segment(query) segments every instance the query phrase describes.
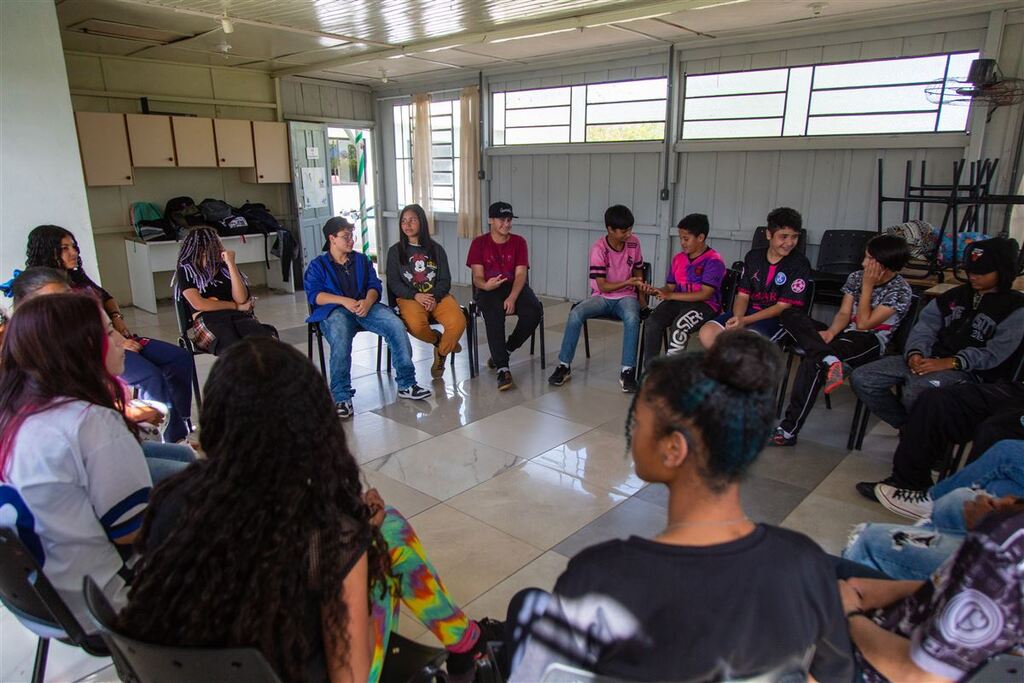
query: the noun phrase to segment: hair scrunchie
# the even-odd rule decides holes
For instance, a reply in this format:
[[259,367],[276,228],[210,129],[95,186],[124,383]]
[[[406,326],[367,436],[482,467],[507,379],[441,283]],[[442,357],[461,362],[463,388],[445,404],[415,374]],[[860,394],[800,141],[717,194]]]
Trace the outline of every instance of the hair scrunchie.
[[16,269],[13,272],[12,278],[7,281],[0,284],[0,291],[6,298],[13,298],[13,282],[19,277],[23,271]]

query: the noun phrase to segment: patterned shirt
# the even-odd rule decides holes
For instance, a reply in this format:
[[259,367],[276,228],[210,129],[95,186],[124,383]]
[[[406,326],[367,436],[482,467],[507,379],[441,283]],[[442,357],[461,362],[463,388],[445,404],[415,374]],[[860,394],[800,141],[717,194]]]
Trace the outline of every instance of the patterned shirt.
[[633,270],[642,266],[643,258],[640,240],[631,234],[620,251],[614,250],[609,244],[606,237],[597,240],[591,248],[589,260],[590,290],[592,295],[615,299],[637,296],[636,288],[632,286],[609,292],[602,292],[597,285],[596,278],[601,278],[611,282],[622,282],[632,277]]
[[710,286],[715,290],[710,299],[704,301],[716,312],[721,309],[721,295],[720,288],[726,272],[726,266],[719,253],[711,248],[707,248],[695,259],[691,261],[689,257],[685,252],[681,252],[673,258],[666,280],[666,284],[675,285],[675,292],[688,293],[699,292],[703,285]]
[[[878,612],[873,619],[878,626],[911,640],[910,657],[917,666],[934,675],[957,681],[962,680],[990,657],[1021,646],[1024,621],[1024,512],[993,514],[983,520],[966,538],[959,551],[942,565],[931,579],[910,596]],[[887,680],[856,650],[867,683],[881,683]]]
[[768,250],[764,248],[749,251],[744,260],[744,269],[738,285],[738,292],[750,296],[749,312],[753,313],[780,303],[801,306],[805,304],[806,293],[811,277],[811,267],[805,256],[795,250],[775,264],[768,262]]
[[[872,329],[879,341],[883,350],[887,344],[892,334],[909,311],[912,298],[912,289],[902,276],[898,274],[884,284],[875,286],[872,292],[871,303],[872,309],[883,306],[893,309],[893,314],[880,324]],[[853,297],[853,305],[851,321],[846,330],[856,330],[857,315],[863,282],[863,269],[849,275],[841,290],[844,295],[848,294]]]

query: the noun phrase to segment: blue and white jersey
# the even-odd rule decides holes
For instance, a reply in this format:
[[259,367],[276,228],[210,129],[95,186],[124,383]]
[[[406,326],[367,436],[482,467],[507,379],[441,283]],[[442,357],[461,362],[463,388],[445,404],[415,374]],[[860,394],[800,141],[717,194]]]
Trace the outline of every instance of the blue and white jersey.
[[48,578],[84,626],[90,624],[81,596],[83,578],[90,575],[119,609],[125,603],[133,560],[129,547],[118,548],[114,543],[139,530],[153,484],[140,445],[116,411],[78,400],[69,400],[26,419],[17,432],[0,488],[0,525],[17,528],[22,540],[40,563]]

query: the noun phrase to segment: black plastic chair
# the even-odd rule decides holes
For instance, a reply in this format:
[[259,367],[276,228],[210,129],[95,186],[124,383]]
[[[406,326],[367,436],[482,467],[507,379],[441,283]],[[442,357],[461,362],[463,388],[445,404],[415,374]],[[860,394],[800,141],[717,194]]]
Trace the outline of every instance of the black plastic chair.
[[[324,335],[319,322],[307,322],[307,356],[311,362],[313,359],[313,341],[315,336],[317,345],[320,370],[322,375],[326,370],[326,366],[324,348]],[[378,335],[377,346],[376,370],[379,374],[381,370],[383,354],[383,338]],[[313,310],[313,306],[308,304],[308,310],[311,316]],[[389,361],[388,369],[390,372],[390,356]],[[360,330],[357,334],[364,331]]]
[[[887,355],[896,354],[901,355],[914,325],[920,312],[921,304],[921,297],[920,293],[913,293],[911,300],[910,309],[891,338]],[[871,412],[859,397],[857,398],[847,443],[847,450],[861,450]]]
[[823,234],[818,253],[816,266],[812,273],[819,286],[818,296],[820,303],[840,306],[843,297],[841,289],[847,277],[861,267],[867,242],[879,233],[873,231],[851,230],[826,230]]
[[[469,356],[471,378],[476,376],[477,367],[474,361],[474,356],[477,351],[475,346],[476,332],[476,319],[467,306],[459,305],[466,319],[466,351]],[[400,310],[397,304],[397,297],[388,286],[386,292],[388,305],[396,315],[400,316]],[[386,366],[389,374],[392,366],[392,356],[390,347],[388,347],[386,357]],[[451,353],[450,364],[453,371],[455,367],[455,355]],[[430,326],[439,325],[435,321]]]
[[179,335],[177,342],[179,346],[189,352],[192,357],[192,379],[195,399],[198,408],[201,408],[202,401],[200,384],[195,361],[195,356],[208,353],[197,348],[192,342],[187,333],[192,324],[190,308],[182,296],[173,300]]
[[[587,359],[591,358],[588,323],[589,320],[602,320],[616,322],[621,322],[621,319],[608,315],[603,315],[584,320],[582,329],[584,340],[585,354]],[[652,309],[648,307],[643,307],[640,312],[641,325],[637,351],[638,365],[643,355],[643,347],[644,331],[646,320],[651,313]],[[644,262],[641,267],[644,282],[649,285],[652,284],[651,265],[649,262]],[[582,303],[585,300],[579,300],[572,304],[570,311]]]
[[[473,376],[479,375],[479,351],[476,347],[477,343],[477,330],[476,318],[484,316],[476,303],[476,299],[479,289],[474,285],[472,288],[473,301],[467,307],[474,320],[471,326],[474,331],[472,342],[474,349],[472,356],[473,368]],[[537,326],[531,334],[530,341],[530,356],[535,354],[538,331],[539,329],[541,365],[542,370],[546,368],[546,353],[544,324],[544,313],[542,304],[540,319]]]
[[447,652],[442,649],[429,647],[406,638],[393,631],[388,638],[388,650],[385,656],[380,679],[381,683],[442,683],[447,681],[447,673],[442,669],[447,657]]
[[89,576],[82,583],[87,606],[103,640],[113,655],[123,661],[133,679],[145,683],[280,683],[280,679],[261,653],[253,648],[213,648],[179,647],[151,644],[131,638],[117,631],[113,625],[116,619],[116,614],[103,592]]
[[89,654],[98,657],[110,656],[110,652],[100,637],[87,634],[43,572],[37,560],[24,544],[14,528],[0,527],[0,602],[26,626],[31,625],[32,632],[53,634],[48,636],[39,635],[31,681],[37,683],[44,681],[50,639],[54,638],[67,644],[79,647]]
[[1019,681],[1024,680],[1024,657],[1010,652],[1004,652],[991,658],[966,676],[963,680],[966,683],[1005,683],[1011,681]]

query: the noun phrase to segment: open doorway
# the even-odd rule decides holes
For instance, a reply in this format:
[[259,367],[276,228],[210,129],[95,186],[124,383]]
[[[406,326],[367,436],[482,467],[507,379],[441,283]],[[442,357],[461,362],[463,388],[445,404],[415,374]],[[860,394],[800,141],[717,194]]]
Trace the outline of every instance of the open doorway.
[[375,161],[372,153],[373,147],[370,130],[328,126],[328,160],[334,213],[348,219],[355,227],[356,248],[377,261],[378,253],[376,215],[376,200],[373,181]]

